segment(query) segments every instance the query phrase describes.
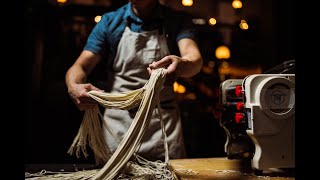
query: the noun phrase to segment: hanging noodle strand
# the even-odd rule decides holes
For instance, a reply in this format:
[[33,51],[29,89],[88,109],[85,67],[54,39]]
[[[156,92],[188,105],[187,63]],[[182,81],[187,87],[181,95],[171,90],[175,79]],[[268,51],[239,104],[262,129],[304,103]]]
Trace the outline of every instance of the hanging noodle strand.
[[[99,110],[98,105],[95,109],[86,110],[81,124],[77,134],[73,142],[68,151],[69,154],[80,157],[81,152],[86,158],[88,155],[86,148],[88,144],[92,149],[95,155],[106,163],[99,171],[89,172],[91,174],[75,177],[75,173],[69,173],[73,178],[65,178],[68,179],[74,179],[74,178],[83,179],[89,178],[95,180],[110,180],[114,179],[125,180],[133,179],[142,180],[146,179],[169,180],[173,180],[177,178],[169,162],[167,139],[162,119],[159,95],[165,80],[167,71],[163,68],[159,68],[152,73],[148,81],[143,87],[139,89],[121,93],[110,93],[95,91],[90,91],[88,94],[102,106],[106,108],[110,108],[128,110],[139,106],[138,110],[126,134],[121,141],[118,137],[120,143],[114,153],[111,153],[107,146],[103,137],[102,128],[106,128],[114,136],[116,136],[108,125],[102,126],[102,122],[103,118]],[[141,144],[141,140],[150,122],[153,111],[157,107],[156,111],[160,120],[164,143],[165,155],[165,163],[159,160],[154,162],[146,159],[140,156],[136,153]],[[43,178],[43,176],[35,178]],[[62,179],[61,175],[59,179]]]

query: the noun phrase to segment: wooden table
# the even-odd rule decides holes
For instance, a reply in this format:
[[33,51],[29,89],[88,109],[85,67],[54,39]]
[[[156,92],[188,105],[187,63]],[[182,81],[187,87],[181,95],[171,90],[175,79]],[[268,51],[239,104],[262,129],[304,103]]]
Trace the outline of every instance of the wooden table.
[[[278,173],[273,172],[268,174],[269,173],[264,173],[261,175],[256,175],[252,169],[250,160],[245,161],[237,160],[230,160],[225,157],[219,158],[211,158],[177,159],[171,159],[170,163],[175,173],[179,180],[295,180],[294,173],[289,175],[288,174]],[[25,172],[33,173],[37,173],[43,170],[57,172],[77,172],[80,170],[89,170],[88,171],[97,169],[96,165],[88,164],[26,164],[25,167]],[[48,175],[48,180],[52,180],[52,178]]]
[[250,165],[250,161],[233,160],[227,159],[228,158],[224,157],[219,158],[209,158],[187,159],[174,159],[170,160],[173,169],[180,180],[204,180],[208,179],[213,180],[295,180],[294,172],[291,171],[290,173],[277,170],[278,171],[265,171],[260,175],[256,173],[252,169]]

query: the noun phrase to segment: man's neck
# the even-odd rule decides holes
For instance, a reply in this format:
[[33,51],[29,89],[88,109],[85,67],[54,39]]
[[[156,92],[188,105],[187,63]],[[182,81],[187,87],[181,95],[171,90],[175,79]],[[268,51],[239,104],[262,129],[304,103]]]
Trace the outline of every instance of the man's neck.
[[143,19],[149,19],[153,13],[155,8],[158,6],[158,2],[156,1],[153,2],[155,3],[148,5],[148,7],[147,8],[143,8],[139,9],[133,6],[132,7],[133,11],[135,14],[136,15],[140,18]]

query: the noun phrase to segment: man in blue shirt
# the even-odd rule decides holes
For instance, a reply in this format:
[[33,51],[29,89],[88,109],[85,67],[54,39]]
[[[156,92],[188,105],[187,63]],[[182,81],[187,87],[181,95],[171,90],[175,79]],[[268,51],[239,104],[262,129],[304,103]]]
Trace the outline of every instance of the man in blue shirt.
[[[88,76],[100,61],[106,61],[110,70],[105,74],[109,79],[105,82],[111,88],[107,90],[115,93],[124,92],[141,88],[149,79],[151,73],[155,69],[163,67],[167,69],[166,81],[166,85],[162,88],[160,96],[162,114],[162,118],[164,122],[169,150],[169,157],[173,159],[186,157],[180,117],[173,89],[173,84],[176,79],[180,77],[185,78],[191,77],[200,72],[203,61],[197,44],[195,40],[195,33],[193,28],[191,19],[186,17],[183,13],[174,11],[158,2],[158,0],[130,0],[127,4],[112,12],[105,13],[93,29],[82,52],[75,62],[66,73],[66,83],[70,97],[81,111],[92,108],[98,104],[86,93],[92,90],[103,91],[86,80]],[[153,116],[142,140],[142,143],[137,153],[143,157],[150,160],[163,160],[165,156],[165,152],[163,143],[160,123],[154,112]],[[109,126],[119,139],[122,139],[127,131],[137,110],[131,110],[105,109],[104,116],[104,122]],[[114,152],[120,142],[105,129],[104,132],[106,143],[109,149]]]

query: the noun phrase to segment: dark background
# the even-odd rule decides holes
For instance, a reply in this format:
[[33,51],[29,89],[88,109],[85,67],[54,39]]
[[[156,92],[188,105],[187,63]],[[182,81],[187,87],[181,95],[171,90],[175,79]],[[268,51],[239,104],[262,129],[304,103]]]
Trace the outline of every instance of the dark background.
[[[64,75],[80,53],[90,30],[94,26],[93,17],[108,11],[114,10],[124,4],[125,0],[114,0],[108,7],[97,4],[86,5],[70,3],[62,6],[50,1],[30,0],[25,2],[25,7],[23,8],[24,28],[23,34],[24,40],[24,50],[25,64],[23,80],[25,88],[22,109],[22,114],[24,126],[24,164],[47,163],[71,163],[94,162],[92,155],[87,159],[70,156],[67,152],[77,132],[81,122],[83,113],[79,111],[70,99],[64,81]],[[224,150],[225,134],[218,121],[215,109],[218,99],[218,87],[222,80],[218,70],[221,61],[215,58],[214,49],[225,42],[223,34],[226,30],[231,33],[229,44],[232,56],[228,61],[233,67],[249,72],[253,69],[261,68],[262,72],[286,61],[295,59],[295,7],[293,1],[285,0],[264,0],[258,1],[246,0],[242,3],[248,7],[236,12],[234,16],[246,18],[251,28],[246,33],[239,29],[237,24],[231,24],[227,22],[218,23],[217,26],[201,25],[196,26],[200,33],[199,44],[204,60],[204,68],[212,68],[209,72],[204,70],[193,78],[179,80],[187,89],[187,94],[177,94],[182,114],[186,146],[189,158],[206,157],[218,157],[225,156]],[[218,16],[221,11],[219,3],[233,2],[225,0],[207,0],[197,4],[195,0],[194,9],[179,6],[180,1],[170,1],[170,4],[178,9],[187,11],[196,17],[206,18],[212,16]],[[97,69],[91,77],[93,81],[99,81],[99,69]],[[226,78],[243,78],[246,74],[236,74],[232,76],[223,76]],[[209,62],[214,62],[214,67],[208,66]]]

